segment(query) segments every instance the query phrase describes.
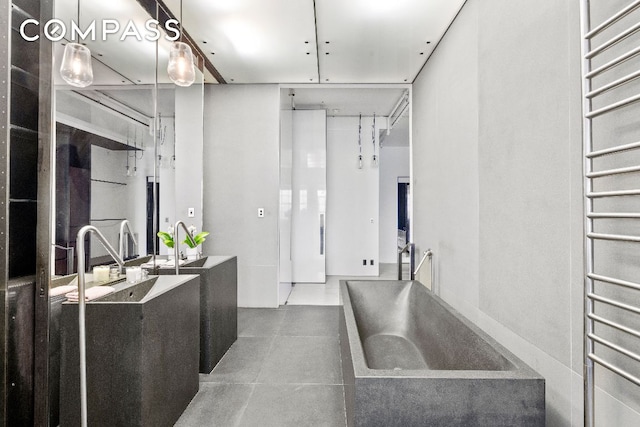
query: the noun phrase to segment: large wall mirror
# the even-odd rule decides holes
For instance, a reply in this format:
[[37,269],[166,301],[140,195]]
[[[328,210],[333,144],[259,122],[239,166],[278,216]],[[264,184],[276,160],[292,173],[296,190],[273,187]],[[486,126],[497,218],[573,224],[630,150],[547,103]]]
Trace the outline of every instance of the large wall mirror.
[[[93,84],[85,88],[76,88],[63,81],[58,71],[69,36],[54,44],[54,68],[55,175],[52,181],[54,193],[51,253],[52,265],[49,306],[49,324],[35,327],[49,329],[48,399],[51,425],[59,425],[60,343],[59,319],[64,295],[61,287],[72,281],[77,270],[78,246],[84,244],[86,265],[90,274],[92,266],[114,263],[103,245],[90,234],[85,242],[76,242],[79,228],[89,224],[97,227],[116,250],[122,248],[124,256],[134,261],[151,260],[169,253],[155,234],[180,220],[200,231],[202,227],[203,74],[196,69],[196,82],[188,87],[175,86],[167,74],[170,44],[160,24],[161,35],[157,41],[146,39],[145,24],[149,19],[168,16],[158,8],[152,15],[136,0],[100,2],[88,0],[55,0],[55,17],[68,24],[73,20],[82,28],[96,21],[96,39],[83,41],[91,52],[94,77]],[[104,19],[120,22],[120,30],[103,40],[101,29]],[[121,37],[130,21],[142,32],[142,41],[135,36]],[[128,227],[122,227],[126,219]]]

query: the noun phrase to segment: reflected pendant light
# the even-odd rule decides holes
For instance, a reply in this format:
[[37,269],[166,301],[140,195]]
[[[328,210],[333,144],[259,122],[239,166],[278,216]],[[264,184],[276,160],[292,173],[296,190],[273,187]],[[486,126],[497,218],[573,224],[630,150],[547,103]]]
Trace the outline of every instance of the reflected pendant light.
[[376,131],[376,117],[375,112],[373,117],[372,134],[373,152],[372,163],[372,167],[376,168],[377,166],[378,168],[378,157],[376,153],[376,141],[375,137]]
[[[92,84],[93,80],[93,73],[91,59],[91,53],[89,49],[81,44],[77,43],[66,43],[60,70],[61,77],[70,85],[77,87],[86,87]],[[78,26],[80,18],[80,0],[78,0]]]
[[[187,87],[194,83],[195,79],[195,70],[192,51],[189,45],[180,41],[174,41],[171,47],[169,61],[167,69],[168,76],[176,85],[180,86]],[[181,38],[183,29],[182,24],[182,0],[180,3],[180,24]]]
[[360,113],[359,117],[358,138],[359,155],[358,156],[358,164],[357,162],[358,169],[362,169],[363,167],[362,145],[361,136],[362,127],[361,122],[362,116]]

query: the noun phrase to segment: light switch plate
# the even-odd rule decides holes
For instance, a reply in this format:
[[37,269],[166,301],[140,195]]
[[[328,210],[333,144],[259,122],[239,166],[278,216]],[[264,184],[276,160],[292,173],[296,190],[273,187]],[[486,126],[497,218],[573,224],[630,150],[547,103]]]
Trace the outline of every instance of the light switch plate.
[[195,208],[188,208],[188,217],[192,218],[195,217]]
[[263,218],[265,214],[264,209],[265,208],[258,208],[258,216],[259,218]]

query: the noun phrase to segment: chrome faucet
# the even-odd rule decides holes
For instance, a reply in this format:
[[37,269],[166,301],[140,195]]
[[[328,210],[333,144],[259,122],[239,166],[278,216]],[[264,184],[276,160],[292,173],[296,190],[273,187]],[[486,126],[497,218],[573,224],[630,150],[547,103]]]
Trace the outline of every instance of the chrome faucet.
[[[129,221],[125,219],[121,222],[120,226],[119,239],[119,250],[118,255],[119,253],[120,258],[124,260],[124,256],[125,228],[126,227],[131,238],[133,242],[135,250],[133,254],[136,254],[138,249],[138,245],[133,232],[130,226]],[[127,253],[128,256],[128,250]]]
[[85,308],[86,304],[85,299],[85,235],[90,232],[94,233],[108,252],[119,265],[121,272],[124,266],[124,262],[100,231],[94,226],[88,225],[83,227],[78,231],[77,238],[77,253],[78,257],[77,261],[78,275],[78,302],[79,336],[80,379],[81,407],[81,427],[87,427],[87,391],[86,368],[86,340],[85,317]]
[[194,247],[196,244],[191,233],[183,221],[180,220],[175,223],[174,230],[174,248],[175,270],[175,274],[178,275],[179,273],[179,245],[180,241],[178,237],[179,226],[183,226],[182,227],[186,233],[186,238]]

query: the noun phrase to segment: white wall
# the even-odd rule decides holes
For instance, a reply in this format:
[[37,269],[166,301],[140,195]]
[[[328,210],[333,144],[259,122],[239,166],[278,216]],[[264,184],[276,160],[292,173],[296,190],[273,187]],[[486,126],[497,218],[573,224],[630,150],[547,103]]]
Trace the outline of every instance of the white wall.
[[[175,117],[162,116],[160,120],[160,125],[157,151],[160,158],[158,169],[158,175],[156,178],[159,183],[159,220],[158,231],[169,232],[177,220],[176,199],[176,176],[175,163],[171,158],[174,152],[175,136]],[[174,250],[166,247],[160,239],[158,249],[160,255],[174,255]]]
[[[330,117],[327,121],[327,180],[326,271],[327,275],[345,275],[378,276],[379,269],[379,169],[371,166],[373,151],[371,136],[372,117],[362,117],[362,151],[364,159],[364,169],[358,169],[358,118],[350,117]],[[367,259],[367,265],[363,267],[362,260]],[[369,260],[374,260],[374,266],[369,265]]]
[[[236,255],[238,259],[238,305],[244,307],[278,307],[278,253],[279,165],[279,89],[277,85],[206,85],[205,89],[204,190],[203,228],[211,233],[204,245],[204,253],[215,255]],[[257,208],[265,208],[265,218],[257,218]]]
[[[197,232],[203,231],[202,205],[203,145],[203,114],[199,114],[203,108],[203,85],[195,84],[189,87],[175,87],[175,132],[176,144],[175,177],[175,204],[176,218],[174,222],[182,219],[188,226],[192,225],[196,227]],[[195,208],[195,217],[188,217],[188,208]],[[184,235],[183,229],[180,235]]]
[[[413,85],[413,148],[414,239],[421,250],[432,246],[441,296],[545,377],[547,426],[582,425],[582,212],[579,11],[575,1],[513,2],[493,0],[469,0]],[[608,392],[597,391],[597,425],[640,425],[637,398],[611,388]]]
[[380,208],[380,263],[397,263],[397,189],[398,177],[409,177],[410,173],[410,151],[409,146],[401,147],[383,146],[380,155]]

